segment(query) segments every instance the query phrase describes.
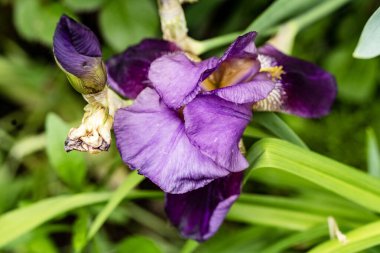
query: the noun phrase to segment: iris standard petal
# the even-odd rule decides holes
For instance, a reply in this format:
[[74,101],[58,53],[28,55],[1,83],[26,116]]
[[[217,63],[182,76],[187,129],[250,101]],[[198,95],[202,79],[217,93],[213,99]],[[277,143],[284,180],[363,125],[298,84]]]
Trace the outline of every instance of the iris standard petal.
[[245,56],[248,54],[255,55],[257,54],[257,50],[254,43],[254,39],[256,38],[257,34],[256,32],[250,32],[238,37],[229,47],[224,53],[222,57],[221,56],[220,61],[224,61],[229,59],[230,58]]
[[219,165],[232,172],[241,171],[248,167],[248,163],[240,151],[238,144],[245,128],[252,116],[251,105],[246,104],[242,105],[237,104],[226,101],[214,95],[199,95],[191,102],[186,106],[183,112],[185,121],[186,133],[193,145],[198,147],[202,153],[209,157]]
[[320,117],[325,115],[329,112],[337,93],[337,88],[335,78],[329,73],[317,66],[309,62],[285,55],[270,45],[265,45],[259,49],[259,58],[262,62],[262,66],[267,67],[282,66],[284,72],[281,76],[281,79],[277,81],[276,87],[273,92],[267,99],[260,102],[253,107],[258,110],[266,110],[281,111],[294,114],[305,117]]
[[127,164],[133,169],[138,169],[140,173],[147,177],[167,193],[184,193],[201,187],[209,183],[214,179],[226,176],[229,172],[215,163],[208,157],[199,151],[198,148],[191,144],[185,132],[185,127],[180,115],[166,106],[162,101],[157,93],[152,88],[146,88],[139,95],[132,106],[120,109],[116,112],[114,125],[114,129],[116,137],[116,143],[123,160]]
[[149,72],[149,79],[154,87],[168,107],[177,109],[184,105],[193,99],[200,89],[198,84],[207,77],[207,70],[212,69],[217,65],[217,58],[212,58],[199,62],[193,62],[182,52],[178,52],[167,55],[165,55],[159,58],[152,63]]
[[200,241],[203,241],[208,239],[215,234],[222,223],[231,206],[238,197],[240,193],[243,173],[233,173],[225,177],[213,181],[209,184],[199,189],[183,194],[166,194],[166,213],[173,225],[177,226],[184,237]]
[[88,73],[95,65],[99,64],[99,59],[102,55],[99,41],[94,33],[87,27],[64,15],[63,15],[58,22],[53,39],[53,47],[55,58],[64,70],[76,76],[80,77]]
[[148,73],[151,63],[156,59],[165,54],[180,50],[175,44],[168,41],[155,39],[145,39],[138,44],[128,48],[122,53],[114,56],[106,62],[108,73],[108,79],[110,87],[121,95],[125,97],[134,99],[145,87],[149,86]]

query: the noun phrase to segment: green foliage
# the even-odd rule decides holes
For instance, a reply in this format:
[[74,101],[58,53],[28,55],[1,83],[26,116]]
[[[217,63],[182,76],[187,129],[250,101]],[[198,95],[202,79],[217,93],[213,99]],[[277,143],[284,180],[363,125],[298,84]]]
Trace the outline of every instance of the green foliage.
[[100,25],[103,36],[112,48],[116,51],[122,51],[129,45],[137,43],[144,38],[156,36],[158,31],[159,23],[157,12],[151,0],[139,1],[112,0],[107,2],[107,3],[102,9],[100,15]]
[[45,127],[46,131],[46,150],[49,160],[49,161],[59,177],[61,179],[66,183],[74,188],[79,189],[83,184],[86,174],[86,165],[83,153],[75,152],[67,153],[62,147],[65,141],[68,132],[70,128],[67,124],[60,119],[57,115],[50,113],[52,114],[47,115],[46,123]]
[[[65,13],[76,18],[95,31],[102,43],[104,55],[108,56],[148,37],[159,37],[159,23],[155,0],[117,0],[15,0],[1,0],[0,5],[0,95],[2,103],[0,110],[0,193],[0,248],[1,252],[77,252],[166,252],[170,253],[211,252],[261,252],[265,253],[298,252],[379,252],[379,215],[380,209],[379,152],[377,138],[380,133],[380,103],[377,98],[379,59],[355,60],[351,54],[366,21],[368,20],[355,51],[356,57],[369,58],[378,55],[378,5],[376,1],[323,0],[231,1],[201,0],[194,4],[186,4],[185,9],[190,34],[201,41],[199,52],[213,54],[210,50],[226,45],[244,30],[257,30],[260,35],[258,44],[276,32],[279,27],[292,22],[298,24],[294,40],[293,55],[318,63],[335,75],[338,81],[339,97],[330,115],[323,119],[313,120],[267,113],[255,113],[243,136],[251,166],[245,177],[243,193],[231,209],[226,221],[215,236],[206,242],[185,241],[168,222],[163,212],[164,194],[159,191],[146,190],[154,186],[124,166],[114,144],[108,153],[92,156],[63,150],[63,144],[70,128],[78,125],[83,112],[84,101],[70,86],[54,62],[51,47],[55,26],[61,14]],[[349,238],[347,245],[329,239],[327,219],[330,215],[335,218],[341,231]]]
[[380,8],[378,8],[369,19],[366,24],[361,34],[360,39],[356,48],[353,55],[357,58],[372,58],[378,56],[380,53],[379,42],[380,44]]

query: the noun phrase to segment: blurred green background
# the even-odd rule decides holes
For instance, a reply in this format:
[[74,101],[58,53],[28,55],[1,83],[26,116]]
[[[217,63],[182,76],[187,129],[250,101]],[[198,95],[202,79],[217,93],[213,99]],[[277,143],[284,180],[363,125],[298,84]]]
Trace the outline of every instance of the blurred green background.
[[[127,168],[123,165],[114,145],[108,153],[93,156],[86,154],[73,153],[67,154],[63,152],[63,142],[69,128],[79,124],[85,103],[79,94],[72,89],[64,75],[55,64],[52,52],[52,36],[59,17],[64,13],[76,18],[93,30],[101,41],[105,59],[117,53],[147,37],[160,37],[160,28],[156,2],[151,0],[0,0],[0,214],[42,199],[68,193],[88,192],[115,189],[128,173]],[[338,82],[338,97],[329,116],[318,120],[303,119],[288,115],[280,115],[312,150],[341,162],[363,170],[367,169],[366,154],[366,132],[368,128],[374,129],[376,135],[380,137],[379,58],[364,60],[353,59],[352,54],[366,21],[379,5],[379,0],[357,0],[348,3],[329,15],[303,29],[296,37],[292,54],[318,64],[335,75]],[[89,252],[158,252],[160,247],[166,252],[176,252],[184,242],[167,223],[164,216],[162,200],[141,200],[118,207],[104,228],[95,239],[95,243]],[[264,0],[199,0],[199,3],[184,5],[190,36],[202,40],[229,33],[243,30],[269,6],[275,1]],[[4,252],[70,252],[76,238],[81,236],[81,231],[74,228],[99,211],[100,206],[93,206],[88,209],[68,213],[36,229],[4,248]],[[255,187],[247,186],[247,190],[267,194],[284,194],[283,188],[269,185],[264,182],[256,182]],[[244,230],[248,235],[268,233],[277,238],[283,234],[281,230],[268,231],[267,227],[249,228]],[[237,224],[222,228],[219,237],[234,231]],[[305,12],[301,9],[280,21],[281,23]],[[310,243],[288,252],[304,252]],[[142,189],[156,189],[151,183],[143,182]],[[319,1],[311,1],[311,8]],[[222,252],[216,249],[207,252]],[[218,49],[211,53],[220,53]]]

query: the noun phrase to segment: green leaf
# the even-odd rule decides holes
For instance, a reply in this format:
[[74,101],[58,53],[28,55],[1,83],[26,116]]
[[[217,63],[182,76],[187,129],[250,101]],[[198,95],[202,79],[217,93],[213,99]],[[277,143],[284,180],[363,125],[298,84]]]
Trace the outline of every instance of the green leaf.
[[354,58],[359,58],[366,59],[375,57],[380,54],[380,46],[379,48],[380,40],[380,6],[373,14],[366,23],[361,35],[358,43],[353,54]]
[[55,27],[61,15],[68,12],[60,3],[47,3],[43,4],[38,0],[16,0],[14,8],[14,19],[15,25],[19,33],[24,37],[29,40],[41,42],[46,45],[51,46]]
[[132,252],[135,253],[160,253],[162,252],[155,242],[149,238],[145,236],[133,236],[124,240],[117,246],[116,251],[118,253]]
[[366,132],[367,138],[367,152],[368,170],[369,174],[375,177],[376,177],[380,178],[380,154],[377,139],[374,131],[372,128],[368,128]]
[[153,37],[157,34],[159,26],[159,21],[156,9],[152,1],[145,0],[141,1],[112,0],[114,1],[108,1],[104,8],[102,8],[100,15],[100,25],[102,34],[109,45],[116,51],[121,51],[133,44],[137,43],[144,38],[149,37]]
[[256,224],[268,226],[272,226],[282,228],[293,230],[300,231],[306,230],[316,225],[326,221],[326,217],[322,215],[308,213],[308,212],[297,211],[284,209],[282,208],[265,206],[261,205],[254,205],[237,202],[232,207],[227,215],[227,219],[232,221],[248,223],[249,224]]
[[349,45],[343,45],[334,51],[326,58],[325,65],[327,69],[335,75],[337,80],[339,93],[338,94],[339,98],[349,102],[362,103],[367,101],[374,95],[374,91],[376,87],[377,77],[377,73],[379,66],[377,59],[369,60],[365,60],[355,59],[351,57],[352,47]]
[[336,240],[330,240],[325,242],[321,244],[309,251],[309,253],[333,253],[337,252],[342,253],[350,253],[361,252],[361,251],[380,244],[380,221],[377,221],[358,228],[349,232],[345,234],[347,238],[347,243],[344,244],[335,239]]
[[319,2],[319,0],[294,0],[290,1],[286,0],[277,0],[246,28],[246,31],[257,31],[262,32],[276,24],[280,21],[286,18],[311,8]]
[[90,218],[88,212],[84,210],[80,210],[78,213],[77,219],[74,224],[73,229],[73,240],[72,238],[73,249],[77,252],[82,252],[83,248],[85,247],[86,243],[87,232],[89,227],[90,222]]
[[[45,199],[31,205],[11,211],[0,216],[0,248],[4,246],[10,242],[35,228],[47,221],[67,212],[78,208],[103,202],[109,200],[114,194],[104,192],[102,193],[85,193],[73,195],[62,196]],[[162,192],[151,191],[131,191],[125,199],[159,198],[163,198]]]
[[259,141],[254,145],[248,153],[247,159],[252,165],[250,173],[254,173],[256,170],[272,168],[292,174],[309,181],[364,207],[373,211],[380,212],[380,180],[372,177],[358,170],[297,146],[282,140],[266,138]]
[[89,230],[87,238],[87,242],[91,240],[101,227],[110,215],[111,213],[129,193],[135,187],[144,180],[144,177],[138,174],[136,170],[135,172],[130,173],[125,180],[113,194],[106,205],[103,209],[97,216],[94,221]]
[[70,128],[63,120],[59,118],[56,114],[51,113],[47,115],[46,124],[46,133],[47,145],[46,149],[49,161],[55,171],[59,177],[61,179],[67,184],[71,186],[76,188],[80,188],[83,183],[86,172],[86,165],[83,153],[75,152],[66,153],[64,149],[64,143]]
[[77,208],[102,202],[106,201],[110,197],[110,193],[88,193],[84,194],[79,194],[71,196],[61,196],[43,200],[25,207],[20,208],[4,214],[0,216],[0,247],[2,247],[13,240],[37,227],[47,221],[61,214]]
[[254,123],[257,123],[268,129],[271,132],[278,137],[282,139],[287,140],[301,147],[306,148],[308,147],[306,145],[299,136],[279,117],[276,114],[267,112],[256,112],[253,117]]
[[100,8],[101,6],[105,1],[106,0],[64,0],[63,3],[63,4],[72,9],[76,11],[93,11]]
[[261,253],[271,253],[286,252],[285,250],[291,247],[296,246],[299,244],[304,244],[310,241],[317,240],[315,239],[320,239],[328,235],[328,231],[327,222],[326,224],[322,224],[301,232],[292,234],[293,235],[288,236],[283,239],[279,240],[262,251]]

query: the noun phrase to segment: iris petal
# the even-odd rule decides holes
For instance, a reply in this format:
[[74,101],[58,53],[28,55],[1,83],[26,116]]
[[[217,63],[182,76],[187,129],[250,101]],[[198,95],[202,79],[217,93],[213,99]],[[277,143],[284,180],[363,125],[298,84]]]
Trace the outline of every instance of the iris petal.
[[209,157],[219,165],[230,171],[235,172],[243,170],[248,167],[248,163],[240,151],[238,144],[245,128],[249,122],[252,114],[250,105],[240,105],[226,101],[214,95],[199,95],[185,107],[184,114],[186,133],[192,143],[200,149],[203,153]]
[[273,93],[269,97],[267,101],[262,101],[253,107],[259,110],[268,110],[281,111],[294,114],[305,117],[320,117],[325,115],[329,112],[337,93],[337,88],[335,78],[329,73],[317,66],[309,62],[285,55],[270,45],[266,45],[259,49],[260,58],[265,59],[265,64],[269,64],[272,66],[282,66],[285,73],[281,77],[277,82],[277,86]]
[[189,102],[199,91],[198,84],[206,78],[208,74],[203,74],[208,71],[206,70],[213,69],[217,63],[217,59],[213,58],[197,63],[192,61],[182,52],[179,52],[166,55],[159,58],[152,63],[149,72],[149,78],[152,84],[163,100],[170,108],[177,109]]
[[239,196],[241,189],[242,177],[243,173],[233,173],[225,177],[215,180],[202,188],[183,194],[166,194],[166,211],[167,215],[173,224],[178,227],[184,237],[200,241],[203,241],[208,239],[215,234],[222,223],[231,206]]
[[89,75],[93,69],[98,67],[101,62],[101,58],[102,54],[99,42],[94,33],[87,27],[64,15],[63,15],[58,22],[53,39],[53,46],[54,54],[58,62],[64,70],[78,77]]
[[116,113],[114,127],[116,138],[116,143],[122,157],[123,161],[133,169],[139,169],[139,173],[147,177],[167,193],[184,193],[201,187],[209,183],[214,179],[226,176],[229,172],[215,163],[201,152],[190,141],[185,132],[185,126],[179,114],[166,106],[162,101],[157,93],[152,88],[146,88],[139,95],[132,106],[120,109]]
[[165,54],[180,50],[175,44],[167,41],[155,39],[145,39],[136,45],[128,48],[122,53],[112,57],[106,62],[108,73],[109,86],[121,95],[125,97],[134,99],[145,88],[151,84],[149,84],[148,75],[149,67],[154,60]]

